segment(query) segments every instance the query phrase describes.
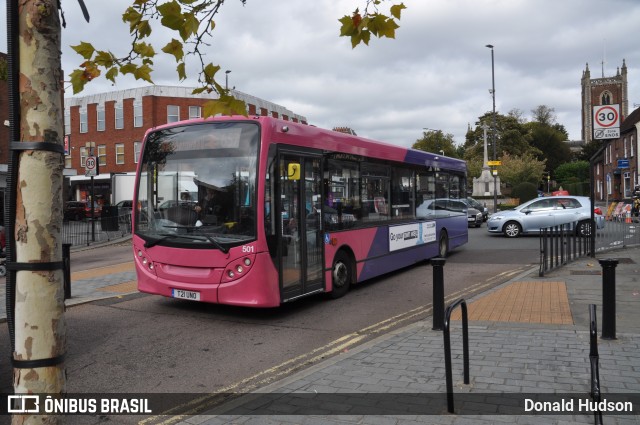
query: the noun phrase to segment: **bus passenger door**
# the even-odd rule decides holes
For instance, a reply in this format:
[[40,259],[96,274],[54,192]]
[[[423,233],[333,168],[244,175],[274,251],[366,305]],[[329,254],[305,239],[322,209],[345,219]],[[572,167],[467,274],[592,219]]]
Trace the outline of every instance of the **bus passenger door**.
[[279,161],[280,175],[280,190],[281,242],[280,271],[281,297],[283,301],[289,300],[311,292],[320,291],[325,287],[322,282],[323,232],[323,227],[320,213],[322,176],[321,163],[321,157],[298,154],[282,154]]

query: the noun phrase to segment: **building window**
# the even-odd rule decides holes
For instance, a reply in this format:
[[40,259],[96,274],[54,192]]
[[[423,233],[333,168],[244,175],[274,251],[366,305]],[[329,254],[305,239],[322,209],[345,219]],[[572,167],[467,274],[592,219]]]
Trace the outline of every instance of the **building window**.
[[97,108],[97,131],[105,131],[105,112],[104,105],[98,105]]
[[628,150],[627,139],[626,136],[623,140],[624,150],[624,158],[628,158]]
[[100,166],[106,166],[107,163],[106,158],[106,153],[107,155],[106,149],[106,145],[99,145],[98,144],[97,149],[98,162]]
[[125,157],[124,152],[125,154],[124,144],[116,144],[115,146],[116,164],[117,164],[121,165],[125,163]]
[[80,133],[87,133],[88,131],[88,120],[86,107],[84,108],[80,108],[79,112],[80,118]]
[[65,163],[64,167],[68,169],[68,168],[72,168],[72,159],[71,155],[66,155],[65,158]]
[[118,102],[115,102],[114,106],[115,110],[115,128],[118,129],[123,129],[124,127],[124,118],[123,107],[122,103]]
[[631,176],[631,172],[625,172],[623,175],[623,189],[624,197],[627,198],[631,198],[632,194]]
[[630,135],[630,157],[634,157],[634,139],[633,135]]
[[201,111],[201,107],[199,106],[189,106],[189,119],[197,119],[202,117]]
[[606,91],[602,93],[601,98],[601,105],[610,105],[611,103],[611,93],[607,91]]
[[137,100],[133,102],[134,114],[134,127],[142,127],[143,125],[143,109],[142,102],[141,100]]
[[88,156],[88,148],[86,147],[80,147],[79,151],[80,153],[80,165],[81,167],[85,167],[86,159]]
[[172,105],[168,105],[167,108],[167,123],[171,123],[176,122],[180,120],[180,107],[178,106]]
[[71,134],[71,120],[70,111],[69,109],[65,109],[64,118],[65,134],[67,135]]
[[138,142],[134,142],[134,163],[136,163],[137,164],[139,162],[142,144],[141,142],[137,141]]

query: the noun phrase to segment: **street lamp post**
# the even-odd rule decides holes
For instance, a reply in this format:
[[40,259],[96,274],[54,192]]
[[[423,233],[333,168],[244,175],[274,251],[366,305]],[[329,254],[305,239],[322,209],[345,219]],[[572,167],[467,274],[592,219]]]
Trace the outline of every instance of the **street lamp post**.
[[[492,114],[492,131],[493,153],[493,161],[497,161],[496,144],[496,118],[495,95],[495,83],[494,60],[494,46],[490,44],[486,45],[486,47],[491,49],[491,55],[492,77],[492,88],[491,90],[493,107]],[[497,212],[497,170],[493,171],[494,181],[494,213]]]
[[226,70],[225,73],[225,90],[228,90],[228,79],[229,73],[232,71],[230,70]]

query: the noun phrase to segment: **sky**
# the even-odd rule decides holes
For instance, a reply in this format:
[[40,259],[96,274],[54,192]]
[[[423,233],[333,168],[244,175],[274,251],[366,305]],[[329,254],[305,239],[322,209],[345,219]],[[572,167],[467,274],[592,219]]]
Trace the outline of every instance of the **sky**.
[[[229,86],[248,94],[282,105],[295,113],[306,117],[309,123],[323,128],[350,127],[360,136],[408,147],[421,138],[425,129],[440,130],[453,136],[456,143],[463,144],[468,125],[475,126],[478,117],[492,110],[492,64],[490,44],[494,46],[495,98],[497,112],[503,114],[518,108],[529,121],[532,109],[544,105],[554,108],[558,123],[566,127],[571,141],[581,139],[581,78],[588,62],[592,78],[614,76],[625,59],[628,70],[629,113],[640,105],[640,2],[633,0],[407,0],[395,39],[372,39],[369,46],[361,45],[352,50],[349,37],[339,37],[339,18],[365,6],[365,0],[247,0],[245,6],[238,0],[227,0],[216,18],[214,36],[206,50],[206,60],[221,66],[218,81],[224,83],[224,71],[229,70]],[[128,52],[129,32],[120,15],[133,0],[85,0],[91,19],[85,23],[76,0],[62,1],[66,25],[62,33],[62,65],[66,76],[84,60],[68,47],[86,41],[118,55]],[[187,64],[188,81],[178,82],[174,58],[156,58],[153,79],[156,84],[196,86],[197,63]],[[115,86],[103,78],[92,81],[79,96],[148,85],[123,76]],[[156,51],[173,35],[162,34],[163,27],[157,25]],[[6,0],[0,5],[0,20],[6,21]],[[0,33],[0,49],[6,51],[6,32]],[[380,11],[388,13],[388,2]]]

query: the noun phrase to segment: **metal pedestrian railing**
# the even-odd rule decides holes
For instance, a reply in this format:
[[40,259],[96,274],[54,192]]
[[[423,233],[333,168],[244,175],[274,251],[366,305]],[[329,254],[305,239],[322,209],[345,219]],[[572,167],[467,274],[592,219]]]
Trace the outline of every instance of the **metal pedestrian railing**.
[[593,239],[591,236],[594,226],[587,223],[572,222],[541,229],[540,240],[540,261],[539,276],[543,276],[546,271],[552,270],[578,258],[590,255],[594,252],[593,245]]
[[541,229],[540,238],[540,253],[539,276],[544,276],[544,273],[567,264],[579,258],[589,256],[595,257],[596,253],[637,245],[640,245],[640,223],[628,219],[624,220],[605,221],[602,227],[575,222]]
[[62,234],[63,240],[63,244],[68,244],[72,246],[89,245],[97,243],[109,242],[126,236],[131,234],[131,214],[125,214],[103,217],[99,217],[92,220],[88,219],[79,221],[67,220],[63,221],[63,229]]

